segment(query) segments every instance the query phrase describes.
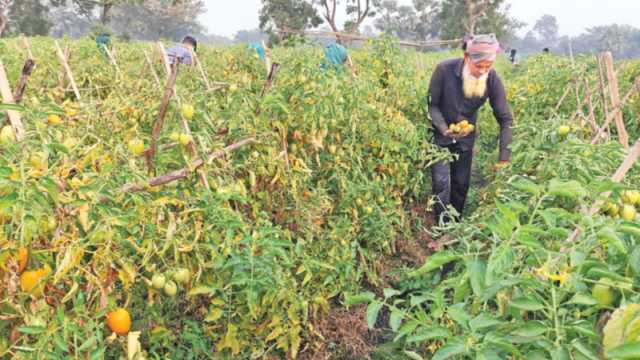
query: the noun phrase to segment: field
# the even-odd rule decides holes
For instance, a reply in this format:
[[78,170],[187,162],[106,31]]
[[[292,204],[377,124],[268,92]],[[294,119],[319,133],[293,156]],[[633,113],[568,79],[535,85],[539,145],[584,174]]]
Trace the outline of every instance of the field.
[[[515,119],[511,166],[497,171],[497,126],[488,105],[481,112],[469,213],[461,223],[438,228],[426,213],[431,205],[429,165],[449,156],[431,145],[425,99],[430,74],[437,62],[458,54],[403,51],[389,38],[351,52],[357,73],[320,70],[322,52],[320,47],[275,48],[271,57],[281,65],[269,88],[263,61],[243,47],[201,48],[198,54],[212,87],[208,89],[198,68],[178,68],[177,95],[169,102],[152,168],[142,152],[153,145],[152,131],[161,108],[167,75],[156,52],[146,43],[117,43],[112,52],[118,66],[114,68],[91,40],[59,40],[70,48],[69,65],[82,98],[76,100],[50,38],[32,38],[30,42],[36,64],[21,105],[0,107],[20,112],[27,132],[24,141],[16,141],[10,131],[2,129],[0,156],[0,358],[31,359],[166,359],[322,358],[341,359],[524,359],[633,359],[640,353],[640,292],[640,223],[635,210],[640,204],[640,165],[634,165],[619,183],[609,180],[630,152],[622,147],[612,122],[610,138],[592,143],[594,128],[573,116],[587,92],[561,97],[577,78],[597,89],[598,67],[594,57],[562,58],[547,54],[529,58],[515,69],[501,59],[496,68],[502,73]],[[0,41],[0,56],[12,85],[16,83],[27,55],[21,39]],[[635,94],[622,109],[631,149],[640,135],[640,96]],[[640,75],[639,61],[616,63],[622,98]],[[594,120],[601,127],[608,111],[594,95]],[[131,319],[130,330],[126,319],[106,315],[117,308],[126,309]],[[178,171],[181,179],[165,183],[163,175]],[[444,249],[436,240],[445,232],[450,240]],[[583,233],[573,241],[567,240],[577,227]],[[145,61],[145,52],[153,59],[153,73]]]

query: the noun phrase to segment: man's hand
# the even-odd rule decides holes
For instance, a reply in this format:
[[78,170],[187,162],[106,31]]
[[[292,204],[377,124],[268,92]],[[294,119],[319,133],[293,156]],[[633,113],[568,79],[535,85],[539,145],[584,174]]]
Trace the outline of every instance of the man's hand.
[[467,136],[473,132],[473,130],[465,130],[461,132],[454,132],[453,130],[449,129],[443,134],[451,139],[458,140]]

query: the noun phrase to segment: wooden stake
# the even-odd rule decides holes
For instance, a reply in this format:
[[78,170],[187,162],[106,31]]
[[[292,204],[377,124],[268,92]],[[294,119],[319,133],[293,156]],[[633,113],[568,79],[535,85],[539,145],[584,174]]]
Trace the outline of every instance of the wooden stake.
[[27,38],[23,36],[21,36],[21,39],[27,51],[29,59],[34,59],[31,49],[30,44]]
[[17,104],[21,102],[24,93],[26,89],[27,82],[35,66],[35,62],[30,58],[26,60],[22,70],[21,76],[16,87],[14,91],[14,100]]
[[161,176],[156,177],[150,180],[144,185],[132,183],[125,184],[121,189],[122,192],[136,192],[143,191],[151,187],[163,185],[177,180],[185,178],[192,172],[201,168],[204,164],[221,157],[241,147],[256,141],[256,137],[251,137],[228,146],[222,150],[216,151],[209,154],[205,160],[201,159],[196,160],[191,164],[179,170],[174,171]]
[[[14,100],[13,96],[7,76],[2,61],[0,61],[0,93],[3,99],[3,103],[10,104],[14,104]],[[21,116],[19,112],[12,110],[7,110],[8,117],[11,125],[15,133],[17,141],[22,141],[25,136],[25,132],[21,118]]]
[[164,45],[160,42],[155,42],[156,49],[161,57],[162,61],[163,66],[164,64],[165,71],[167,78],[169,78],[171,73],[171,66],[168,59]]
[[604,117],[607,118],[609,114],[608,107],[607,97],[606,94],[604,77],[603,66],[602,61],[600,53],[599,55],[596,55],[596,57],[598,65],[598,70],[599,82],[600,90],[602,98],[604,111]]
[[67,59],[64,55],[61,49],[57,40],[54,41],[54,42],[58,56],[67,74],[67,76],[71,84],[77,99],[80,100],[81,98],[78,88],[76,84],[71,70],[67,61]]
[[[66,71],[63,63],[61,61],[58,77],[58,86],[62,91],[66,91],[65,88],[67,76],[66,75]],[[66,46],[63,54],[66,60],[69,58],[69,48],[70,47]]]
[[201,63],[198,58],[196,53],[193,51],[191,51],[192,57],[197,66],[200,73],[207,89],[207,91],[211,91],[211,85],[207,75],[203,68]]
[[[612,106],[616,108],[620,107],[620,103],[618,82],[613,63],[613,58],[611,52],[604,52],[604,58],[607,69],[607,73]],[[616,111],[615,116],[615,122],[619,140],[625,149],[629,149],[629,139],[624,125],[622,113],[621,111]]]
[[263,39],[261,42],[261,43],[265,52],[265,67],[267,76],[268,76],[271,70],[272,62],[270,54],[270,50],[266,45],[266,44]]
[[[195,157],[199,156],[198,155],[197,149],[187,120],[180,114],[180,119],[182,128],[185,134],[187,134],[191,140],[187,145],[187,147],[191,154]],[[206,189],[210,189],[210,187],[207,178],[206,173],[203,169],[199,169],[198,172],[202,183]],[[180,105],[181,103],[180,98],[176,96]]]
[[591,144],[597,143],[602,135],[613,119],[615,119],[617,115],[622,109],[622,108],[634,94],[640,91],[640,76],[635,81],[634,85],[628,92],[618,106],[615,107],[609,115],[592,140]]
[[[622,181],[628,171],[629,171],[640,156],[640,137],[636,142],[634,146],[625,158],[623,162],[611,178],[612,182],[618,183]],[[605,199],[610,196],[611,192],[610,191],[603,194],[601,199],[597,200],[590,209],[587,214],[590,216],[592,216],[598,212],[603,204]],[[581,228],[576,228],[572,234],[568,237],[567,242],[573,242],[578,239],[582,232]]]
[[565,99],[568,95],[570,93],[571,89],[570,87],[567,87],[564,92],[554,110],[554,112],[557,112],[561,106]]
[[598,130],[598,126],[595,120],[594,109],[589,82],[585,76],[584,80],[586,95],[586,102],[588,106],[589,111],[588,118],[590,124],[593,130]]
[[[260,97],[261,98],[263,98],[266,93],[271,87],[276,74],[279,67],[279,63],[273,63],[269,74],[261,92]],[[256,115],[260,113],[261,111],[260,104],[258,104],[258,105],[255,112]]]
[[111,64],[115,67],[117,73],[119,74],[120,72],[120,70],[116,61],[115,58],[112,53],[109,49],[105,44],[102,44],[103,47],[109,59]]
[[146,153],[147,166],[149,171],[153,173],[154,167],[154,160],[157,149],[157,142],[164,122],[169,102],[175,91],[175,85],[178,73],[179,63],[177,60],[173,65],[171,73],[166,85],[158,116],[154,124],[152,131],[152,138],[150,147]]
[[274,79],[276,75],[279,65],[278,63],[273,63],[270,71],[264,86],[263,87],[260,97],[262,98],[271,87]]
[[142,51],[144,52],[145,60],[153,76],[155,81],[158,86],[162,86],[161,85],[159,78],[151,61],[146,50]]

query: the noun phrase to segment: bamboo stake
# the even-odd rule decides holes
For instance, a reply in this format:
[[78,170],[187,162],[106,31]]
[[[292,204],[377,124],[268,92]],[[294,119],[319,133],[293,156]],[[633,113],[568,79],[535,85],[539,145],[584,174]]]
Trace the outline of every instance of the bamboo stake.
[[109,49],[105,44],[102,44],[107,55],[110,61],[110,62],[115,68],[118,74],[120,73],[120,70],[115,58],[112,53]]
[[[3,99],[3,103],[10,104],[14,104],[14,100],[4,66],[0,59],[0,93]],[[16,139],[18,141],[22,141],[25,136],[25,132],[20,113],[14,110],[6,110],[11,125],[15,133]]]
[[145,60],[153,76],[155,81],[158,86],[162,86],[161,85],[159,78],[151,61],[146,50],[143,50],[145,58]]
[[[612,105],[614,108],[620,106],[619,89],[618,82],[615,70],[614,71],[613,58],[611,52],[604,52],[604,58],[607,69],[607,74],[609,83],[609,87]],[[615,111],[615,122],[619,140],[625,149],[629,149],[629,139],[624,125],[622,113],[621,111]]]
[[[640,138],[639,138],[620,166],[611,178],[611,182],[617,183],[621,182],[624,178],[627,172],[629,171],[640,156]],[[611,190],[603,194],[601,199],[597,200],[590,209],[587,214],[591,217],[598,212],[604,203],[604,199],[608,198],[611,194]],[[572,234],[568,237],[567,242],[573,242],[578,239],[582,232],[581,228],[576,228]]]
[[[279,67],[279,63],[273,63],[269,74],[261,92],[260,97],[261,98],[263,98],[266,93],[271,87],[276,74]],[[260,105],[259,103],[255,111],[255,115],[260,114],[261,110]]]
[[265,68],[267,76],[268,76],[271,70],[272,62],[270,55],[270,50],[266,45],[263,39],[261,42],[264,50],[265,52]]
[[[190,139],[191,139],[187,145],[187,147],[190,152],[194,157],[198,155],[197,149],[187,120],[180,114],[180,120],[183,131],[188,135]],[[204,169],[197,169],[202,183],[206,189],[211,189]],[[181,104],[180,98],[176,96],[176,97]]]
[[592,140],[591,144],[597,143],[604,131],[609,125],[616,117],[619,112],[622,111],[622,108],[634,94],[640,91],[640,76],[635,81],[634,85],[628,92],[623,99],[612,111],[609,116],[605,121],[602,127],[600,127],[598,131]]
[[[66,71],[63,63],[61,61],[58,76],[58,86],[62,91],[66,91],[65,87],[67,75],[66,77]],[[63,54],[66,60],[67,59],[69,58],[69,47],[65,46],[64,52]]]
[[565,99],[568,95],[570,93],[571,89],[572,88],[568,87],[565,90],[565,91],[561,97],[554,110],[554,112],[557,112],[561,106]]
[[177,60],[173,65],[169,79],[167,81],[159,112],[152,130],[152,135],[151,144],[146,154],[147,166],[151,173],[154,169],[154,160],[157,149],[157,143],[162,127],[164,123],[169,102],[174,93],[175,85],[177,78],[179,66],[179,62]]
[[584,83],[585,81],[585,88],[587,95],[586,103],[587,103],[589,111],[588,118],[590,124],[593,129],[593,130],[597,130],[598,128],[595,118],[593,101],[592,100],[591,93],[591,89],[588,81],[585,77]]
[[79,91],[74,79],[73,75],[66,58],[65,57],[61,49],[57,40],[54,41],[54,42],[58,56],[66,72],[73,89],[77,99],[79,100],[81,99]]
[[[605,119],[609,117],[609,108],[607,100],[606,92],[605,87],[604,73],[603,66],[604,68],[603,62],[601,58],[601,54],[596,55],[598,67],[599,86],[603,104],[603,111]],[[606,128],[607,138],[609,133],[609,127]]]
[[125,184],[121,189],[122,192],[136,192],[143,191],[151,187],[163,185],[177,180],[185,178],[192,172],[201,168],[206,163],[210,162],[215,159],[222,157],[228,153],[248,144],[256,142],[256,137],[251,137],[228,146],[221,150],[210,153],[205,160],[201,159],[196,160],[191,164],[179,170],[174,171],[161,176],[156,177],[150,180],[146,184],[140,185],[142,184],[131,183]]
[[194,51],[191,51],[192,57],[197,65],[199,71],[202,77],[204,82],[208,92],[211,90],[211,85],[207,75],[197,55]]
[[160,42],[155,42],[156,49],[160,54],[167,78],[169,78],[169,77],[171,73],[171,66],[169,63],[164,45]]
[[[188,135],[191,140],[187,145],[188,149],[193,156],[197,156],[198,155],[196,146],[193,140],[192,133],[188,124],[187,120],[180,116],[180,123],[183,130],[186,135]],[[166,52],[162,43],[158,42],[157,41],[156,46],[158,50],[161,54],[165,69],[168,67],[171,69],[173,76],[173,68],[177,64],[181,62],[180,58],[175,59],[174,64],[170,64],[167,55],[166,57]],[[210,188],[206,175],[205,171],[198,171],[199,173],[202,184],[208,189]],[[172,86],[172,91],[177,100],[180,105],[181,101],[177,93],[177,88],[175,84],[176,80],[177,79],[173,79]],[[155,137],[152,133],[152,143],[154,147],[153,154],[155,154],[155,147],[157,147],[157,138],[159,135],[159,128],[158,133]],[[162,127],[161,123],[159,126]]]
[[21,36],[21,40],[27,51],[29,59],[34,59],[31,49],[30,43],[29,42],[27,38],[23,36]]
[[[576,75],[573,80],[574,80],[575,88],[575,92],[576,102],[580,117],[580,126],[584,128],[584,119],[583,108],[580,96],[580,84],[579,77]],[[571,43],[569,43],[570,51],[571,67],[575,74],[576,68],[575,59],[574,59],[572,50]]]
[[23,66],[22,73],[15,90],[14,91],[14,100],[16,104],[21,103],[23,95],[26,89],[27,82],[32,73],[35,66],[35,62],[30,58],[25,61],[25,63]]

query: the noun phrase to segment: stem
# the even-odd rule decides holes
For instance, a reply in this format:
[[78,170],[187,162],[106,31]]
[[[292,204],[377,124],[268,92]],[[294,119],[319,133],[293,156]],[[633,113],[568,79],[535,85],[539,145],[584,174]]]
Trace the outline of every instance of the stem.
[[560,345],[560,341],[561,337],[560,328],[557,311],[557,301],[556,288],[552,286],[551,290],[552,292],[552,301],[553,309],[552,307],[553,314],[555,331],[556,335],[556,339],[555,343],[558,347]]
[[540,207],[541,206],[543,201],[546,197],[546,195],[542,195],[544,196],[541,196],[536,205],[530,217],[528,225],[531,225],[533,222]]

